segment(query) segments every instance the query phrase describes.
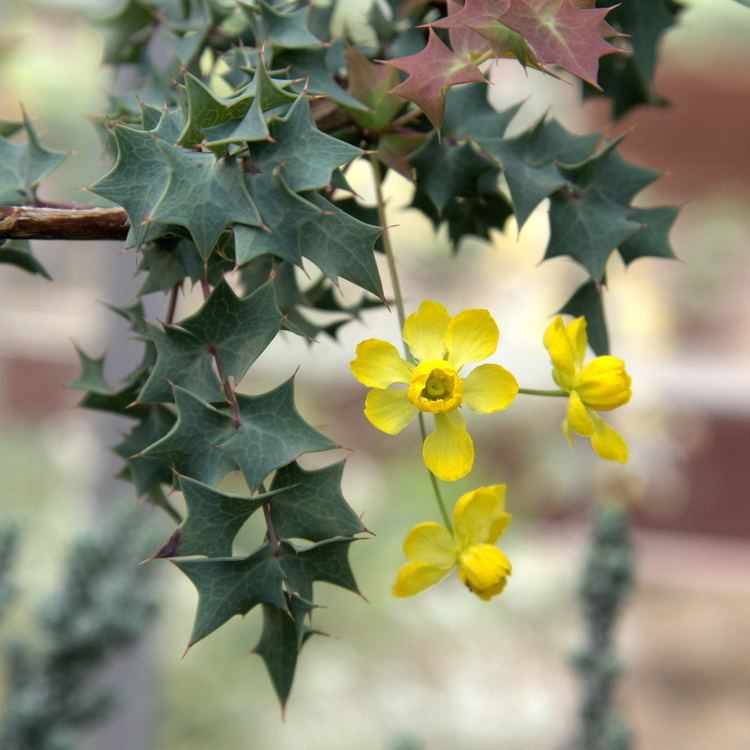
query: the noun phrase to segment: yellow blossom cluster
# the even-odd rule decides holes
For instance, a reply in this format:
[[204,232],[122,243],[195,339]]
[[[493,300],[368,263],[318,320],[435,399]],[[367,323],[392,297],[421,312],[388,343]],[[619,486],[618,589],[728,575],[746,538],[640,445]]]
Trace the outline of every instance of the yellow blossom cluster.
[[[497,364],[482,364],[467,374],[461,372],[467,365],[485,360],[497,351],[500,330],[486,309],[469,309],[452,316],[440,303],[427,300],[405,320],[402,335],[410,356],[404,360],[392,343],[374,338],[360,342],[350,368],[359,382],[370,388],[365,401],[365,416],[376,428],[389,434],[399,434],[420,413],[434,414],[434,429],[423,440],[423,461],[432,475],[447,482],[461,479],[471,471],[474,461],[474,447],[461,406],[484,415],[507,409],[519,393],[518,382],[508,370]],[[505,484],[478,488],[462,496],[455,504],[452,529],[430,522],[416,525],[407,536],[403,547],[409,561],[401,568],[392,592],[398,597],[411,596],[439,581],[456,566],[460,580],[485,601],[502,592],[512,566],[495,543],[511,519],[505,511]],[[552,377],[561,390],[548,394],[567,396],[567,412],[561,428],[571,443],[571,432],[590,438],[593,450],[604,459],[622,462],[628,461],[626,441],[598,415],[629,402],[631,381],[621,358],[600,355],[584,365],[588,340],[584,316],[566,325],[558,315],[544,333],[544,343],[552,362]]]

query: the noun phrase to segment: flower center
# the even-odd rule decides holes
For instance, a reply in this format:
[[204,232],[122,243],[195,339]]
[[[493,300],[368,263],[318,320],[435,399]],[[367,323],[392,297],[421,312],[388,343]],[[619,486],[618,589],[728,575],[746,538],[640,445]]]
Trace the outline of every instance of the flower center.
[[420,410],[435,413],[444,413],[456,409],[461,404],[463,392],[463,382],[455,370],[443,360],[431,360],[422,363],[414,369],[407,393],[410,402]]

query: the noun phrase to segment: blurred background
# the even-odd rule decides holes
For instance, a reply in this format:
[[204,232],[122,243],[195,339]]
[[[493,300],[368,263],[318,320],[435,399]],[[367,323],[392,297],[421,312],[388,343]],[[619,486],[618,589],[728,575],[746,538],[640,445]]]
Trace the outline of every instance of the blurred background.
[[[504,596],[486,605],[452,579],[412,600],[396,600],[389,593],[406,531],[416,522],[437,518],[414,426],[395,438],[375,431],[361,414],[365,390],[350,377],[348,365],[358,340],[375,336],[399,342],[395,312],[377,311],[313,347],[284,334],[263,354],[246,389],[256,393],[286,379],[299,365],[298,400],[304,417],[350,451],[344,482],[347,498],[377,536],[352,548],[353,564],[367,601],[328,587],[318,625],[334,637],[313,639],[302,654],[294,690],[283,721],[260,659],[249,654],[259,635],[259,612],[232,621],[181,659],[197,600],[190,582],[167,564],[155,563],[160,613],[143,642],[101,677],[118,691],[118,711],[91,739],[88,748],[183,750],[218,748],[438,750],[545,750],[559,747],[573,733],[579,688],[569,668],[570,655],[584,641],[575,594],[586,547],[588,510],[596,500],[616,496],[636,506],[637,584],[617,633],[625,669],[617,699],[643,750],[747,750],[750,742],[750,294],[750,11],[732,0],[690,0],[678,26],[664,37],[656,86],[672,106],[637,110],[612,125],[602,99],[580,105],[579,88],[503,61],[492,70],[491,100],[500,108],[527,99],[511,130],[520,130],[547,110],[573,132],[629,133],[621,152],[631,161],[661,170],[665,176],[636,200],[642,205],[679,204],[683,209],[671,235],[678,262],[644,259],[626,269],[612,256],[606,302],[614,354],[625,358],[634,381],[634,400],[612,420],[630,443],[631,459],[626,467],[604,465],[582,439],[569,449],[560,432],[563,403],[521,397],[507,413],[470,421],[479,452],[471,478],[447,487],[449,501],[479,484],[506,481],[513,522],[502,543],[515,568]],[[24,532],[19,568],[23,612],[4,627],[22,626],[34,637],[34,604],[57,585],[65,547],[80,530],[99,528],[115,507],[133,504],[130,486],[111,480],[119,465],[105,447],[116,443],[126,424],[75,409],[77,394],[63,386],[78,374],[74,344],[97,356],[106,351],[112,381],[138,357],[138,346],[104,303],[128,305],[138,287],[135,257],[116,243],[38,243],[33,249],[55,279],[54,284],[6,266],[0,274],[0,521],[14,520]],[[540,340],[549,319],[585,277],[567,258],[540,264],[548,234],[544,204],[519,234],[512,221],[489,242],[465,240],[458,255],[410,204],[410,185],[392,173],[386,183],[395,246],[409,311],[425,298],[439,299],[452,311],[486,306],[501,326],[501,344],[493,360],[511,369],[524,387],[551,388],[548,358]],[[4,0],[0,5],[0,118],[18,119],[22,103],[49,145],[71,155],[42,187],[45,200],[97,203],[96,196],[80,192],[110,166],[89,117],[103,111],[110,77],[99,65],[102,41],[85,17],[118,5],[100,0]],[[368,170],[355,165],[349,176],[365,202],[373,202]],[[368,0],[347,0],[341,22],[360,27]],[[143,509],[157,537],[167,539],[173,524],[159,510]],[[133,586],[140,586],[148,573],[133,560]],[[152,295],[151,317],[163,315],[164,300]],[[198,303],[189,297],[181,302],[178,318]],[[353,303],[359,293],[344,284],[341,293]]]

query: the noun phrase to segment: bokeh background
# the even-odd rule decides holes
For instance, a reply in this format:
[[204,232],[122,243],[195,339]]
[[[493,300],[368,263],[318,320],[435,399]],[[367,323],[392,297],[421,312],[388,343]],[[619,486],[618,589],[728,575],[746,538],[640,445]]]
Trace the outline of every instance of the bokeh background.
[[[402,559],[401,540],[413,523],[437,517],[413,428],[394,438],[374,431],[361,414],[364,391],[350,376],[347,364],[362,337],[399,338],[395,313],[376,311],[311,348],[291,336],[281,336],[262,357],[247,388],[254,393],[284,380],[299,366],[300,409],[307,419],[350,450],[345,480],[348,499],[378,536],[353,546],[353,563],[367,601],[328,587],[318,624],[333,637],[313,639],[302,654],[295,689],[283,720],[260,659],[249,654],[259,634],[259,613],[235,619],[182,658],[197,598],[189,582],[167,564],[155,563],[162,612],[142,643],[106,671],[102,680],[118,688],[119,710],[90,739],[88,747],[118,750],[232,750],[236,748],[406,750],[545,750],[559,747],[573,731],[578,694],[568,659],[584,638],[575,599],[591,504],[607,497],[625,498],[636,507],[637,585],[617,634],[626,670],[617,699],[643,750],[747,750],[750,740],[750,293],[750,11],[732,0],[690,0],[679,24],[663,41],[657,87],[672,106],[638,111],[613,124],[601,99],[580,106],[578,88],[504,62],[493,68],[490,97],[499,108],[527,99],[512,129],[518,130],[549,109],[569,130],[629,134],[621,150],[631,161],[663,170],[665,176],[637,199],[642,205],[680,204],[683,209],[671,236],[679,261],[641,260],[628,269],[611,260],[607,303],[614,353],[625,358],[634,379],[634,399],[615,421],[630,443],[632,458],[625,468],[599,462],[582,440],[570,450],[559,432],[562,403],[523,398],[503,415],[474,419],[470,425],[479,449],[472,477],[447,489],[451,501],[470,487],[507,480],[514,521],[503,543],[516,568],[506,594],[486,605],[451,580],[413,600],[395,600],[388,589]],[[112,380],[137,357],[137,345],[103,303],[128,304],[138,287],[133,254],[116,243],[44,243],[33,248],[55,279],[54,284],[7,267],[0,274],[0,521],[15,520],[24,530],[20,575],[24,612],[5,627],[24,625],[33,638],[33,606],[58,584],[64,548],[81,529],[96,528],[117,504],[133,504],[129,486],[110,479],[118,465],[105,446],[115,443],[126,424],[74,409],[78,396],[63,386],[78,373],[73,343],[94,354],[106,351]],[[488,243],[467,239],[458,254],[412,209],[409,184],[393,175],[386,181],[393,235],[409,310],[426,297],[442,300],[451,310],[486,306],[501,325],[501,345],[494,360],[511,369],[525,387],[550,387],[549,364],[540,340],[549,319],[585,276],[566,258],[540,264],[548,232],[543,205],[519,234],[512,221]],[[110,75],[100,68],[101,40],[85,16],[105,13],[118,3],[99,0],[3,0],[0,4],[0,118],[17,119],[23,103],[52,147],[72,152],[44,187],[44,199],[98,203],[96,196],[79,192],[110,168],[89,116],[103,111]],[[359,34],[367,0],[346,0],[340,20]],[[373,201],[366,168],[355,166],[350,175],[365,202]],[[158,511],[146,510],[152,524],[166,538],[173,527]],[[163,300],[152,298],[151,315],[162,315]],[[147,573],[133,561],[133,586]],[[354,302],[358,292],[343,284],[344,298]],[[188,297],[181,303],[180,316],[198,302]]]

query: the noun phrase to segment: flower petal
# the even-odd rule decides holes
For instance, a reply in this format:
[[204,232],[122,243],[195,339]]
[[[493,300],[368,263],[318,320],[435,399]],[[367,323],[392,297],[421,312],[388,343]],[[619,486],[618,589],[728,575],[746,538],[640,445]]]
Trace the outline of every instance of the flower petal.
[[616,461],[622,463],[626,463],[628,459],[628,447],[624,440],[618,432],[603,420],[597,416],[594,420],[594,432],[591,437],[593,450],[601,457],[607,460]]
[[598,411],[614,409],[627,403],[631,396],[631,379],[625,369],[625,364],[623,360],[614,356],[604,355],[595,358],[585,366],[579,375],[576,389],[586,405]]
[[350,362],[350,368],[356,379],[365,386],[383,389],[394,383],[408,384],[413,367],[402,358],[395,346],[385,341],[377,339],[368,339],[361,342],[356,349],[356,359]]
[[454,508],[453,516],[455,532],[463,548],[476,544],[492,544],[496,541],[507,526],[511,519],[511,515],[505,512],[505,505],[506,485],[500,484],[489,486],[481,487],[460,497]]
[[425,522],[417,525],[410,531],[404,542],[403,548],[406,555],[410,560],[421,562],[441,568],[448,569],[455,564],[457,557],[457,546],[451,534],[442,526],[434,522]]
[[515,377],[507,370],[499,365],[491,364],[485,364],[474,369],[464,382],[463,402],[473,411],[486,414],[506,409],[516,397],[519,387]]
[[577,392],[572,391],[568,400],[566,423],[568,427],[578,434],[584,436],[591,436],[594,431],[594,423],[591,415]]
[[553,320],[545,331],[544,338],[544,345],[548,350],[553,366],[553,378],[560,387],[566,390],[572,390],[576,369],[582,362],[587,342],[585,317],[577,318],[566,328],[559,314]]
[[445,341],[446,332],[452,317],[441,304],[426,299],[421,304],[417,312],[409,315],[404,324],[402,335],[413,356],[420,362],[431,359],[443,359],[446,350]]
[[428,469],[436,476],[445,481],[454,481],[460,479],[470,472],[474,462],[474,451],[473,442],[466,429],[466,421],[460,411],[456,410],[442,414],[435,414],[435,430],[425,438],[423,446],[423,459]]
[[417,409],[409,402],[405,390],[395,389],[372,389],[366,397],[364,412],[369,421],[378,429],[389,434],[398,434],[410,423],[417,413]]
[[458,572],[460,580],[473,592],[486,601],[504,589],[506,580],[512,569],[510,561],[500,549],[492,545],[486,544],[476,544],[465,550],[460,556]]
[[392,594],[397,597],[407,597],[415,595],[438,582],[447,575],[450,569],[440,568],[420,562],[409,562],[402,566],[398,573],[396,581],[392,588]]
[[445,338],[448,354],[448,361],[458,370],[467,363],[480,361],[489,357],[496,351],[499,339],[499,330],[493,318],[486,309],[471,309],[462,311],[451,320],[447,330]]

